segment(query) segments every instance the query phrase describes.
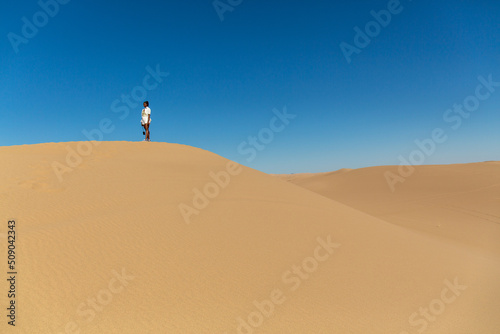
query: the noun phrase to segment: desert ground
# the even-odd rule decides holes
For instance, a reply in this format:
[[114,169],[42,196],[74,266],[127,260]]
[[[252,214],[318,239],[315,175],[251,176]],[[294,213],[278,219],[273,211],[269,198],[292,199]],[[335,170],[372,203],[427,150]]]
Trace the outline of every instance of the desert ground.
[[[384,166],[317,174],[269,175],[237,164],[208,151],[178,144],[137,142],[75,142],[0,147],[1,168],[0,179],[0,258],[2,262],[0,301],[3,313],[0,333],[111,333],[234,334],[238,333],[295,334],[323,333],[404,334],[498,334],[500,326],[500,246],[500,162],[437,166],[421,166],[392,192],[383,175],[398,166]],[[8,270],[8,221],[16,220],[15,330],[9,323]]]

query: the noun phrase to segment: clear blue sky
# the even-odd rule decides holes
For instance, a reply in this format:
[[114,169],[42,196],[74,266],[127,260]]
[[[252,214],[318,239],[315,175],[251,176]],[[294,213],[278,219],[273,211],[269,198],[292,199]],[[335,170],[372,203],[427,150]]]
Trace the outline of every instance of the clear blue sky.
[[[426,164],[500,160],[500,86],[455,130],[443,118],[447,109],[475,93],[480,74],[500,83],[500,3],[496,1],[401,1],[389,24],[374,32],[370,44],[354,53],[349,64],[340,46],[342,42],[355,46],[355,27],[365,28],[374,18],[369,12],[386,9],[391,1],[243,1],[220,18],[211,0],[177,1],[72,1],[60,6],[58,13],[45,22],[38,1],[8,1],[3,4],[1,28],[0,112],[3,120],[0,135],[0,146],[86,140],[81,131],[98,128],[101,119],[110,118],[115,129],[102,138],[107,141],[141,141],[143,137],[139,123],[142,106],[131,108],[128,116],[122,119],[112,108],[113,102],[142,84],[149,66],[170,73],[156,89],[147,92],[152,111],[152,140],[184,144],[203,148],[262,171],[271,173],[314,172],[399,163],[398,156],[408,157],[417,147],[413,140],[429,138],[433,129],[442,128],[448,136],[448,141],[436,145],[436,152],[425,159]],[[273,109],[284,110],[296,117],[249,162],[250,155],[237,149],[250,136],[256,136],[274,118]],[[15,52],[8,34],[13,33],[23,38],[23,16],[32,24],[35,16],[41,26],[35,35],[18,44]]]

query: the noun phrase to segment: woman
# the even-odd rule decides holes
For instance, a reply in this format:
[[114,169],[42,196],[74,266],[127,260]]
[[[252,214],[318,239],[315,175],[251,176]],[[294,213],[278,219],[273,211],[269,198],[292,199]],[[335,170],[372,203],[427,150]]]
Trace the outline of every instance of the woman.
[[142,133],[145,134],[145,140],[143,141],[150,141],[150,135],[149,128],[151,120],[151,110],[149,107],[149,103],[150,102],[146,101],[143,104],[144,108],[142,111],[142,116],[141,123],[145,130],[146,131]]

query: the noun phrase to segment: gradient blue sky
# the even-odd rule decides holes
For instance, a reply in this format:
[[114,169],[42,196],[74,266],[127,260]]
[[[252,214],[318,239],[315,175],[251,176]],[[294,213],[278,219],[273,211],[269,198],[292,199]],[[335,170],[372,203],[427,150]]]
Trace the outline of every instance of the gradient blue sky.
[[[362,28],[373,19],[369,11],[386,9],[389,1],[243,1],[221,21],[210,0],[178,1],[71,1],[63,6],[37,34],[15,52],[8,38],[8,32],[22,35],[23,17],[31,18],[41,9],[36,0],[3,3],[1,52],[0,109],[3,120],[0,133],[0,146],[86,140],[81,130],[97,128],[101,119],[110,118],[116,129],[103,137],[107,141],[139,141],[143,139],[139,122],[142,107],[133,108],[129,116],[122,120],[111,108],[112,102],[142,83],[147,65],[171,73],[156,89],[147,93],[152,111],[152,140],[200,147],[259,170],[272,173],[315,172],[399,163],[398,156],[408,156],[416,147],[414,140],[428,138],[434,128],[443,128],[449,137],[445,143],[437,145],[436,152],[425,160],[426,164],[500,160],[500,87],[455,131],[442,119],[445,111],[475,92],[479,75],[500,81],[500,3],[496,1],[401,1],[402,12],[392,17],[392,21],[348,64],[339,46],[342,41],[353,45],[355,25]],[[282,109],[298,116],[250,161],[236,149],[240,144],[270,124],[273,108]]]

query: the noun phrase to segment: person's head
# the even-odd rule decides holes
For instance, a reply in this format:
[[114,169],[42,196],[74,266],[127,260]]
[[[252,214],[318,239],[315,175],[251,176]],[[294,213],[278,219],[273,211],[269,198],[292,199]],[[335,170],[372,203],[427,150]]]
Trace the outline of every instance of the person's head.
[[148,107],[149,106],[149,102],[147,101],[146,100],[143,104],[144,107]]

